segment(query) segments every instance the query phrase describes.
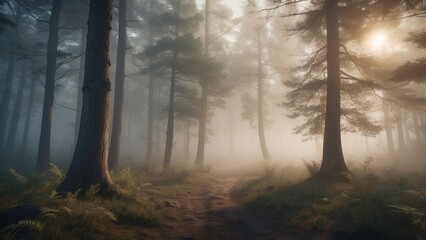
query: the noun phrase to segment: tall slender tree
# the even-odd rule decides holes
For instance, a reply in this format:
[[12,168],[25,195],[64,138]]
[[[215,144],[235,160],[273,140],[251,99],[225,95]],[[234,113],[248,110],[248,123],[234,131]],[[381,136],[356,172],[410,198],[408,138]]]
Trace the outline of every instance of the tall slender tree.
[[119,0],[119,31],[117,53],[117,62],[116,69],[114,102],[113,117],[111,139],[111,143],[109,151],[109,168],[112,169],[117,168],[119,164],[120,152],[121,135],[122,123],[122,118],[124,95],[125,68],[125,64],[127,37],[127,21],[126,17],[127,13],[127,0]]
[[12,114],[10,129],[9,130],[6,145],[6,154],[7,156],[11,156],[14,152],[16,144],[15,140],[16,140],[17,131],[20,118],[23,98],[23,94],[27,77],[27,60],[23,60],[21,73],[18,90],[15,102],[14,110]]
[[79,189],[86,190],[92,185],[99,184],[102,195],[110,192],[112,188],[112,182],[108,170],[108,159],[109,107],[109,98],[111,89],[111,85],[109,77],[109,70],[110,58],[109,53],[111,24],[112,14],[112,0],[92,0],[90,3],[90,10],[88,23],[88,27],[83,94],[83,104],[80,129],[79,131],[77,144],[71,164],[66,176],[61,184],[57,187],[57,191],[62,192],[75,192]]
[[42,117],[40,138],[38,151],[37,164],[37,170],[42,171],[47,169],[49,165],[50,159],[51,136],[52,118],[52,113],[54,101],[54,97],[56,69],[57,52],[59,37],[59,23],[61,10],[62,0],[55,0],[53,2],[49,24],[49,36],[47,44],[47,60],[46,75],[45,88]]

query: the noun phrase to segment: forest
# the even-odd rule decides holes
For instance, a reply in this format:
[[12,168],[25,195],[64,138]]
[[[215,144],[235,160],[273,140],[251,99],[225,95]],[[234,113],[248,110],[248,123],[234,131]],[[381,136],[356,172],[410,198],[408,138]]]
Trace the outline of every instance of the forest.
[[0,239],[107,239],[248,240],[252,239],[351,240],[426,240],[426,0],[60,0],[0,0]]

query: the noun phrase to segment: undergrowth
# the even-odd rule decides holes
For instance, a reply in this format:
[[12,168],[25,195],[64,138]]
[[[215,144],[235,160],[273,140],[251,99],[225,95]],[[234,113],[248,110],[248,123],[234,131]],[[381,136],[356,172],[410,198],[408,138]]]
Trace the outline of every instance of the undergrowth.
[[[115,187],[120,190],[114,197],[107,199],[99,197],[99,186],[93,186],[82,196],[79,192],[59,195],[55,192],[55,188],[61,181],[63,177],[63,172],[53,164],[45,173],[26,176],[19,173],[14,169],[8,169],[8,175],[0,179],[0,211],[26,204],[35,204],[43,210],[41,216],[32,220],[25,220],[6,226],[0,226],[0,239],[90,239],[105,230],[117,225],[157,226],[162,224],[163,219],[169,214],[163,200],[162,189],[164,184],[178,192],[178,185],[190,180],[196,174],[190,170],[182,169],[176,169],[164,175],[156,166],[145,166],[137,169],[123,168],[111,173]],[[114,236],[119,239],[124,236]]]
[[426,239],[426,181],[424,181],[425,172],[409,173],[394,169],[371,169],[372,158],[367,158],[366,160],[353,166],[348,177],[351,181],[344,183],[337,183],[317,180],[309,177],[319,169],[311,163],[306,163],[307,168],[303,170],[289,167],[282,167],[274,169],[273,174],[265,175],[266,171],[259,171],[258,176],[248,179],[240,184],[235,193],[238,198],[253,208],[268,213],[273,217],[280,219],[284,222],[283,228],[295,228],[304,231],[315,230],[328,239],[373,239],[377,240],[394,239]]

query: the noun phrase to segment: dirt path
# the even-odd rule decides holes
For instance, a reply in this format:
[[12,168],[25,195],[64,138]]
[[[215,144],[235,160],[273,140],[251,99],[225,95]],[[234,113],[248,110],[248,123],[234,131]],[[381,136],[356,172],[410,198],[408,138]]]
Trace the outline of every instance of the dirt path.
[[[273,236],[273,230],[278,228],[280,223],[271,219],[265,219],[259,216],[254,213],[231,197],[233,187],[237,184],[238,178],[227,176],[216,176],[211,179],[205,180],[199,183],[190,191],[188,191],[186,196],[174,200],[171,205],[177,202],[180,206],[171,206],[172,210],[177,217],[166,224],[166,228],[156,236],[160,239],[184,239],[188,240],[193,239],[199,240],[204,239],[278,239]],[[279,239],[291,239],[280,237]]]

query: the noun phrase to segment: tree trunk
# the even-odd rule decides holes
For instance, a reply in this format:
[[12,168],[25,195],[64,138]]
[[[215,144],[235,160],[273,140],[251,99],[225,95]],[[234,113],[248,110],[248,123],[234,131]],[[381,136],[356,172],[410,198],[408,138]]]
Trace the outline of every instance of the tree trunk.
[[201,97],[201,106],[199,120],[198,142],[197,152],[196,157],[195,165],[198,167],[202,168],[204,164],[205,141],[206,135],[207,110],[208,98],[208,92],[207,88],[204,83],[201,88],[202,92]]
[[420,148],[422,144],[421,144],[423,140],[422,137],[422,135],[420,123],[420,117],[418,112],[413,112],[413,118],[415,131],[416,137],[416,145]]
[[[392,130],[392,124],[390,114],[390,103],[385,100],[384,100],[382,104],[384,117],[384,124],[387,140],[388,152],[389,154],[393,154],[394,152],[394,146]],[[385,95],[384,97],[386,100],[387,95]]]
[[232,101],[230,106],[230,110],[229,119],[230,120],[229,125],[230,129],[229,130],[229,154],[232,158],[234,155],[234,135],[235,129],[234,124],[235,126],[234,119],[234,110],[233,101],[231,100]]
[[397,107],[396,117],[397,129],[398,137],[398,141],[399,149],[401,150],[405,149],[405,141],[403,129],[402,114],[402,109],[399,107]]
[[6,149],[7,156],[11,157],[12,154],[14,154],[16,135],[17,133],[18,125],[20,118],[23,96],[24,89],[27,76],[27,62],[25,59],[22,64],[22,70],[19,85],[17,94],[15,104],[14,110],[12,116],[11,123],[10,127],[6,144]]
[[22,146],[21,148],[23,153],[25,153],[27,150],[28,138],[30,125],[31,123],[31,117],[34,103],[35,87],[36,82],[35,80],[31,80],[30,92],[28,102],[28,106],[26,115],[26,119],[25,124],[23,136]]
[[67,174],[62,183],[57,188],[57,192],[75,192],[79,189],[86,190],[92,185],[99,184],[102,193],[107,193],[111,190],[112,182],[108,170],[108,145],[109,123],[109,99],[111,88],[109,73],[110,58],[109,53],[112,10],[112,0],[91,0],[89,17],[85,66],[85,73],[83,91],[83,105],[81,117],[81,123],[79,131],[77,144],[71,164]]
[[166,136],[165,154],[164,156],[163,169],[165,169],[166,170],[170,168],[171,157],[172,153],[173,142],[174,132],[174,121],[175,115],[174,102],[176,79],[176,66],[177,56],[176,51],[173,55],[173,62],[171,79],[170,90],[169,101],[168,114],[168,118]]
[[270,161],[271,159],[267,146],[265,137],[264,128],[264,120],[263,99],[264,101],[263,94],[263,82],[262,61],[262,48],[260,34],[262,29],[258,29],[257,32],[258,55],[258,72],[257,76],[258,84],[258,129],[259,139],[263,157],[265,161]]
[[81,112],[83,99],[83,94],[82,90],[84,82],[84,70],[85,58],[86,38],[87,38],[86,33],[87,29],[82,28],[81,31],[80,53],[81,54],[80,61],[80,67],[78,81],[78,88],[76,112],[75,124],[74,141],[74,146],[75,148],[78,138],[78,133],[80,125]]
[[[7,121],[9,111],[9,107],[12,91],[12,87],[14,76],[15,66],[15,62],[16,58],[15,53],[11,53],[9,56],[7,73],[6,78],[6,82],[3,91],[3,96],[0,108],[0,151],[2,151],[3,144],[3,140],[5,136]],[[3,161],[5,156],[0,156],[0,161]]]
[[125,65],[126,47],[126,36],[127,38],[126,24],[127,0],[119,0],[119,34],[117,52],[117,62],[116,69],[115,88],[114,103],[113,118],[111,139],[111,143],[109,153],[109,169],[113,169],[117,168],[119,164],[122,121],[123,104],[124,96]]
[[[208,101],[208,90],[207,79],[202,79],[200,83],[201,91],[201,106],[199,116],[198,144],[197,149],[195,164],[198,167],[203,167],[204,163],[205,143],[206,133],[206,129]],[[205,0],[205,33],[204,54],[207,61],[209,61],[209,4],[210,4],[209,0]]]
[[[154,75],[151,69],[150,68],[149,76],[149,80],[148,107],[147,140],[147,144],[146,161],[152,161],[153,139],[153,131],[154,109],[154,87],[155,89],[154,80]],[[152,46],[154,42],[153,33],[151,27],[149,30],[149,45]],[[153,61],[152,57],[150,57],[149,62],[149,66],[151,67],[153,63]]]
[[339,35],[338,11],[337,0],[326,0],[325,4],[327,27],[327,97],[324,135],[323,148],[323,157],[321,167],[318,173],[317,177],[333,180],[341,179],[348,170],[344,160],[341,140],[340,117],[341,113],[340,90],[340,61],[339,50],[340,46]]
[[186,163],[189,159],[190,153],[190,142],[191,138],[190,133],[190,129],[191,127],[189,119],[186,123],[185,133],[184,140],[184,160]]
[[[175,100],[176,76],[177,54],[177,49],[175,48],[173,52],[172,68],[171,73],[171,80],[169,98],[168,118],[166,134],[165,155],[164,153],[163,169],[167,171],[170,167],[171,158],[172,154],[173,142],[174,134],[175,104],[174,106]],[[177,16],[180,17],[181,0],[178,0],[177,10]],[[175,33],[176,40],[179,36],[179,26],[178,24]]]
[[45,88],[42,117],[41,130],[38,153],[37,164],[37,170],[40,171],[46,170],[48,168],[50,160],[51,130],[52,112],[54,100],[55,79],[56,69],[57,50],[58,44],[58,29],[59,20],[61,9],[61,0],[54,0],[53,3],[49,25],[49,36],[47,44],[47,62],[46,75]]

